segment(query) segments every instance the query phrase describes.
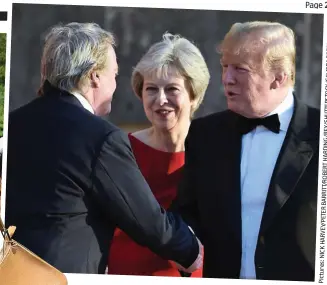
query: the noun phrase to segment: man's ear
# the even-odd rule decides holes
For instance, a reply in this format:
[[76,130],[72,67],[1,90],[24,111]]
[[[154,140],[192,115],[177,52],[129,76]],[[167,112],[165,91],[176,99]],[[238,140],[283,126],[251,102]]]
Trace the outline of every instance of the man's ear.
[[274,77],[274,79],[272,83],[271,84],[271,89],[277,89],[284,85],[286,82],[288,78],[287,74],[284,72],[277,72]]
[[99,73],[96,71],[91,71],[90,75],[90,79],[91,87],[94,88],[99,88],[100,84],[100,82]]

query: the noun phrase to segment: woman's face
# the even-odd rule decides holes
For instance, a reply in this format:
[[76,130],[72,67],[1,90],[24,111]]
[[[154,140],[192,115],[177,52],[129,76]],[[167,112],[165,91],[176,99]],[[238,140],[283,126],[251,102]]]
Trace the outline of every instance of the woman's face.
[[176,75],[177,74],[171,67],[168,76],[159,78],[155,77],[145,76],[144,79],[142,93],[142,100],[146,116],[153,126],[164,131],[170,131],[190,122],[192,102],[190,98],[189,88],[186,87],[187,83],[183,77]]

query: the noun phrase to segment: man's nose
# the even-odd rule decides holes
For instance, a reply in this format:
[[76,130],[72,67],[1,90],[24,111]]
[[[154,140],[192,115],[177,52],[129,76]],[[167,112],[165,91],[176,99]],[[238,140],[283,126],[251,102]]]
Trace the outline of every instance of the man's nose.
[[234,68],[229,65],[230,66],[225,67],[225,69],[223,73],[223,84],[227,85],[234,84],[235,84],[236,80],[235,81],[235,76],[234,72],[235,74]]

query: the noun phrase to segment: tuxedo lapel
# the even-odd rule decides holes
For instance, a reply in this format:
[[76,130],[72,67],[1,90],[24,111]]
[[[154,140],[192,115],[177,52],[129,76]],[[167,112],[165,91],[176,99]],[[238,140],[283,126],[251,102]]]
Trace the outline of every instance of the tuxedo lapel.
[[[222,195],[221,200],[223,202],[222,206],[226,215],[224,218],[228,220],[228,225],[237,238],[241,241],[241,202],[240,179],[240,171],[241,149],[242,138],[240,133],[237,130],[237,117],[234,113],[230,112],[230,117],[226,125],[227,127],[220,139],[221,142],[219,147],[220,153],[220,157],[216,158],[216,159],[219,164],[220,171],[222,175],[220,176],[218,188]],[[223,159],[224,164],[221,164],[221,156]]]
[[271,180],[263,214],[260,231],[261,235],[267,230],[278,213],[287,202],[296,188],[297,184],[309,163],[315,151],[317,151],[319,141],[310,131],[307,118],[308,114],[308,107],[301,103],[295,100],[294,113],[277,161]]

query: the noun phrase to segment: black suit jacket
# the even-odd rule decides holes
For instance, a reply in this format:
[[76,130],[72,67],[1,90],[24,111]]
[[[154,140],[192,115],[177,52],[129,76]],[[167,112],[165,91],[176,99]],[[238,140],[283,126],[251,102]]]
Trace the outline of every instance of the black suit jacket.
[[12,112],[9,117],[6,204],[6,225],[16,225],[17,229],[14,238],[58,269],[66,273],[104,273],[108,258],[109,248],[115,227],[119,227],[140,244],[148,247],[163,258],[174,260],[186,267],[190,266],[199,253],[196,239],[179,216],[165,211],[160,207],[140,172],[133,155],[128,138],[120,129],[85,110],[77,99],[72,95],[54,88],[46,82],[45,95]]
[[[241,144],[241,137],[236,127],[238,116],[230,111],[225,111],[192,121],[186,143],[186,161],[184,169],[184,179],[182,183],[176,201],[172,204],[172,209],[179,210],[183,217],[193,228],[204,244],[204,277],[229,278],[239,278],[241,263],[242,246],[240,176]],[[295,109],[273,173],[267,197],[260,229],[255,256],[256,275],[257,279],[280,280],[314,280],[316,221],[318,166],[319,126],[320,120],[319,110],[307,106],[295,99]]]

